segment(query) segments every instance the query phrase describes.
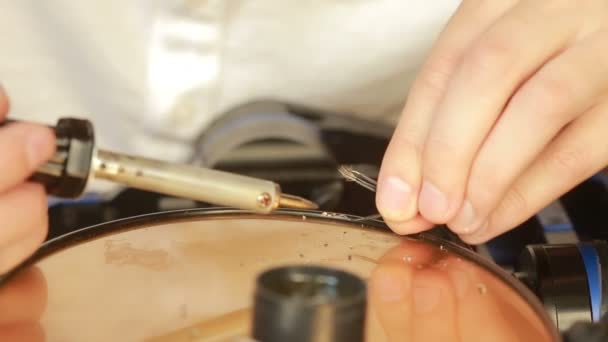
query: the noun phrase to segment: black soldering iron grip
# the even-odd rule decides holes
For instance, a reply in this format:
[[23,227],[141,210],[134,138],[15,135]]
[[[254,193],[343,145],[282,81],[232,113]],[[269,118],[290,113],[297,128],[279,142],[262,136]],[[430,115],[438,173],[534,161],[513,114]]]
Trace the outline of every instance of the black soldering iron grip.
[[[60,118],[56,126],[52,127],[56,137],[56,151],[52,158],[46,163],[41,166],[28,180],[43,184],[48,194],[62,198],[75,198],[80,196],[84,192],[91,170],[91,165],[95,148],[94,130],[90,121],[81,119],[71,118]],[[1,126],[18,120],[8,119],[0,123]]]
[[49,194],[63,198],[75,198],[80,196],[84,192],[91,170],[91,165],[95,148],[94,133],[93,127],[90,121],[86,120],[71,118],[61,118],[58,122],[54,129],[55,130],[57,149],[55,155],[45,166],[52,168],[61,167],[61,173],[57,174],[54,170],[45,170],[44,165],[37,173],[33,175],[32,179],[42,179],[46,187]]

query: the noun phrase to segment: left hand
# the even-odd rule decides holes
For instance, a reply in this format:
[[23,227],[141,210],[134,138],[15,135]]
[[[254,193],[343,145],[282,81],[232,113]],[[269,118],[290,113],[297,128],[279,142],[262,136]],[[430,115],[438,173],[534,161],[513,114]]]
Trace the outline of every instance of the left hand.
[[0,341],[8,341],[41,342],[45,341],[45,336],[40,320],[43,314],[47,304],[47,284],[44,276],[40,269],[36,267],[32,267],[21,271],[16,275],[7,283],[2,284],[0,288]]
[[608,165],[608,2],[604,0],[503,0],[464,0],[439,38],[413,86],[401,118],[384,159],[379,179],[377,206],[387,223],[398,233],[412,233],[430,228],[434,224],[445,224],[469,243],[482,243],[520,224],[572,188]]

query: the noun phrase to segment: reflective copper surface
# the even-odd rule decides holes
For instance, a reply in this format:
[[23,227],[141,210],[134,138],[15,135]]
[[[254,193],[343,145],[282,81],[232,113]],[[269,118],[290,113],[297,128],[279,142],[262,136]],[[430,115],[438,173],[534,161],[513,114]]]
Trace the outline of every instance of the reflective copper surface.
[[352,272],[368,280],[369,305],[366,336],[368,341],[550,341],[558,336],[535,298],[507,274],[462,248],[422,235],[408,238],[394,235],[377,223],[350,222],[350,217],[338,214],[289,212],[270,216],[251,215],[229,211],[192,211],[165,215],[156,215],[93,227],[47,243],[32,261],[36,267],[25,267],[0,286],[0,341],[219,341],[248,334],[253,291],[257,275],[268,268],[288,264],[310,264],[330,266]]

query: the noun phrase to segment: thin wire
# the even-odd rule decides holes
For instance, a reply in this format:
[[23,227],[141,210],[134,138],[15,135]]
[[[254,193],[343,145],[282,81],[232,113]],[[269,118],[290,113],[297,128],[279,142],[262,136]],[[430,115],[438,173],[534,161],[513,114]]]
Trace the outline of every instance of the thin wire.
[[372,220],[377,220],[382,219],[382,218],[381,214],[374,214],[368,216],[362,217],[355,219],[352,220],[352,222],[356,222]]
[[[355,183],[375,193],[377,188],[377,181],[374,179],[356,170],[350,165],[341,165],[338,169],[339,173],[347,180]],[[375,214],[364,217],[359,218],[353,220],[353,222],[382,219],[381,214]]]
[[377,185],[377,181],[374,179],[356,170],[350,165],[341,165],[338,170],[341,175],[348,181],[354,182],[371,191],[376,192]]

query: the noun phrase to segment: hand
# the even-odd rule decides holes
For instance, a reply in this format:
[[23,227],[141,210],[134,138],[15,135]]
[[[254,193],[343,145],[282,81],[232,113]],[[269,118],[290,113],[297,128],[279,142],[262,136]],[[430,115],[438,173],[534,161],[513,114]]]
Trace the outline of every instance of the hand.
[[401,118],[386,153],[379,178],[377,206],[387,223],[398,233],[412,233],[427,229],[434,224],[445,224],[467,242],[475,244],[484,242],[520,224],[572,188],[605,167],[608,163],[608,5],[605,0],[506,0],[500,1],[464,0],[441,35],[413,85]]
[[[53,155],[55,148],[54,136],[49,128],[29,124],[18,123],[0,127],[0,165],[2,169],[0,176],[0,274],[7,271],[32,254],[45,239],[47,231],[47,201],[43,187],[37,184],[25,183],[26,179],[42,164]],[[3,90],[0,87],[0,121],[4,120],[8,110],[8,101]]]
[[0,285],[0,341],[8,341],[41,342],[45,340],[44,333],[39,321],[46,307],[47,301],[47,287],[45,278],[41,271],[36,267],[32,267],[23,271],[16,275],[7,283]]
[[[411,241],[404,241],[381,257],[369,280],[368,302],[371,322],[378,321],[377,325],[371,325],[367,331],[374,331],[374,337],[385,335],[386,341],[551,341],[548,330],[526,301],[509,286],[487,271],[469,261],[431,249],[425,242]],[[483,286],[483,292],[479,291],[479,286]]]

